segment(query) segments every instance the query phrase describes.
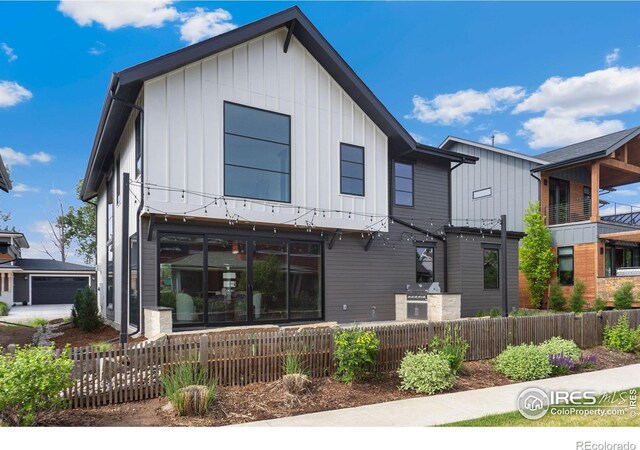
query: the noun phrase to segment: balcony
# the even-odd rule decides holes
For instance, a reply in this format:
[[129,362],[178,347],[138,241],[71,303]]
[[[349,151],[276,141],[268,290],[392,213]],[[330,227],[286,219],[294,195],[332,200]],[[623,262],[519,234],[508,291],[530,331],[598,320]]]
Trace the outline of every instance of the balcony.
[[[576,201],[551,205],[542,209],[543,214],[547,225],[556,225],[586,221],[589,221],[591,216],[591,200],[587,198]],[[640,226],[640,206],[631,205],[613,202],[600,201],[599,215],[600,221],[610,222],[636,226]]]

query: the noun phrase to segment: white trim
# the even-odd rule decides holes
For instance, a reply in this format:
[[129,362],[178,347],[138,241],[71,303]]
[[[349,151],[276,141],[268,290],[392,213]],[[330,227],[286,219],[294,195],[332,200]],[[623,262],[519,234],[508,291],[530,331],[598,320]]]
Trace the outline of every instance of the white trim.
[[[66,277],[79,277],[86,276],[88,279],[88,285],[92,287],[92,274],[81,273],[81,274],[75,273],[77,274],[71,274],[67,272],[66,274],[59,274],[52,272],[48,272],[52,274],[57,278]],[[29,290],[29,298],[28,305],[32,305],[32,282],[34,277],[48,277],[51,275],[45,274],[36,274],[28,273],[29,280],[28,278]]]
[[502,154],[516,158],[526,160],[534,163],[543,165],[545,164],[549,164],[549,161],[540,160],[534,157],[513,151],[496,147],[465,139],[452,136],[449,136],[440,144],[439,148],[446,150],[445,147],[450,142],[455,142],[476,147],[493,152]]
[[472,191],[472,200],[478,200],[488,198],[492,196],[492,187],[485,187],[487,188],[483,188],[476,190]]

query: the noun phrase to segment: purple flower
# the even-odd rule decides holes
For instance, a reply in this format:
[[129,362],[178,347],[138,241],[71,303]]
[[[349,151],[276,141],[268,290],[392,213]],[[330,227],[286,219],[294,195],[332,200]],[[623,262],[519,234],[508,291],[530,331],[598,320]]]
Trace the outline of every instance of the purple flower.
[[581,355],[579,362],[580,365],[586,368],[590,368],[595,367],[597,360],[597,356],[594,354],[586,356],[585,355]]
[[569,357],[563,355],[565,354],[562,353],[558,354],[549,354],[549,360],[553,367],[553,372],[556,374],[565,374],[574,369],[575,365],[574,361]]

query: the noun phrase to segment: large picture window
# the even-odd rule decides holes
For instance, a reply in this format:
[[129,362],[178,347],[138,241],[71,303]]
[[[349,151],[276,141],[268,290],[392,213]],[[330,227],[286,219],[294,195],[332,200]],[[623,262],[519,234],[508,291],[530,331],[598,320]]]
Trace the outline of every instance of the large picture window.
[[558,280],[561,285],[573,285],[574,281],[574,258],[573,247],[559,247],[558,250]]
[[434,281],[434,247],[416,247],[416,283],[429,283]]
[[483,248],[483,283],[484,289],[499,289],[499,248]]
[[401,206],[413,206],[414,199],[413,196],[413,165],[405,163],[395,162],[394,165],[394,204]]
[[113,202],[114,198],[113,187],[113,176],[106,182],[107,212],[107,220],[106,227],[107,231],[106,250],[106,305],[108,309],[114,309],[114,281],[115,277],[114,256],[114,206]]
[[225,102],[224,107],[224,185],[225,195],[244,198],[249,198],[285,202],[290,202],[290,116]]
[[140,308],[139,285],[139,274],[138,270],[139,252],[139,248],[137,234],[130,236],[129,261],[129,323],[139,328],[140,322]]
[[364,196],[364,148],[357,146],[341,143],[340,150],[340,171],[341,193],[360,196]]
[[135,136],[135,175],[137,179],[140,176],[142,171],[142,147],[143,143],[142,132],[143,134],[142,125],[142,115],[140,112],[135,119],[135,126],[134,130]]

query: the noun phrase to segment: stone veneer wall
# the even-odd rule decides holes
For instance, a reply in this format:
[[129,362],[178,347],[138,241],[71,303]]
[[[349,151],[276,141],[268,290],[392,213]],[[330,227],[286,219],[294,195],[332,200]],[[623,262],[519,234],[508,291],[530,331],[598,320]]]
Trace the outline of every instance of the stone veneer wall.
[[640,276],[619,276],[617,277],[597,277],[597,293],[602,299],[612,305],[614,292],[624,283],[631,283],[635,285],[633,292],[636,299],[640,296]]

